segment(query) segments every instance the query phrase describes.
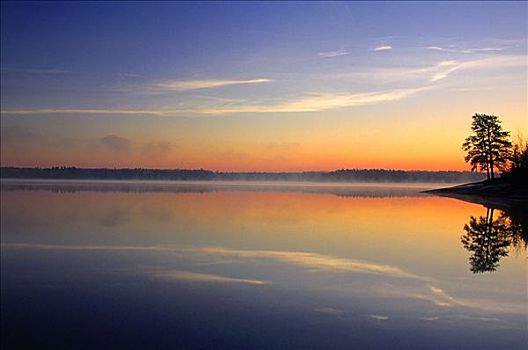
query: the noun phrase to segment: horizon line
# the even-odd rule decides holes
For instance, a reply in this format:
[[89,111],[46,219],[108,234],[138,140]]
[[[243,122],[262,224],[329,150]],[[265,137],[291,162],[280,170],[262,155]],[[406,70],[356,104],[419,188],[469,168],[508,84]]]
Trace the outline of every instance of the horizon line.
[[328,173],[342,171],[391,171],[414,172],[456,172],[467,173],[484,174],[483,172],[466,170],[456,170],[450,169],[436,170],[414,169],[380,168],[338,168],[331,170],[215,170],[204,168],[160,168],[138,167],[90,167],[68,166],[60,165],[39,167],[41,166],[25,166],[1,165],[0,168],[33,169],[68,169],[91,170],[145,170],[178,171],[204,171],[216,173],[234,173],[277,174],[314,173]]

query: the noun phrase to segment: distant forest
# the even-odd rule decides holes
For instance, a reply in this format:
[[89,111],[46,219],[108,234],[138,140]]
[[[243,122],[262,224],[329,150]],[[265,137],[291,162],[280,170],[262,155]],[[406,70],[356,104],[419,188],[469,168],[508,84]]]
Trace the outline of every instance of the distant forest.
[[181,169],[161,169],[123,168],[119,169],[63,167],[39,168],[1,167],[0,177],[4,179],[85,179],[110,180],[177,180],[190,181],[194,180],[209,181],[298,181],[325,182],[434,182],[457,183],[480,181],[485,178],[485,174],[463,171],[414,171],[371,169],[345,169],[328,172],[222,172],[201,169],[197,170]]

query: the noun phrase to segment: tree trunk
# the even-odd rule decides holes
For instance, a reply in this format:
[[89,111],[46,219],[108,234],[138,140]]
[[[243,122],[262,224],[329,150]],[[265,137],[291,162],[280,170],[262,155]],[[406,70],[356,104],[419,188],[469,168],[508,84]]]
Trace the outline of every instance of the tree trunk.
[[[494,175],[493,168],[494,168],[493,161],[492,147],[491,136],[491,131],[488,125],[487,134],[487,147],[488,169],[491,174],[491,178],[494,179]],[[489,181],[490,177],[488,174],[488,179]]]
[[493,222],[494,210],[494,208],[489,208],[487,211],[488,224],[491,226]]

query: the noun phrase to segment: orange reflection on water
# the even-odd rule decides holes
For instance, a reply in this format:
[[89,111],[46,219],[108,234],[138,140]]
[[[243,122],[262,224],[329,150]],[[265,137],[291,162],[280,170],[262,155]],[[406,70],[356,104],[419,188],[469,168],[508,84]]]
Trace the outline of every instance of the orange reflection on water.
[[[34,192],[20,191],[3,193],[2,210],[3,217],[37,225],[67,226],[74,222],[78,226],[87,226],[101,225],[98,229],[91,230],[92,234],[100,239],[118,239],[120,234],[141,241],[141,235],[156,236],[163,242],[199,242],[217,244],[225,242],[271,248],[287,245],[317,248],[322,244],[346,244],[365,245],[377,240],[384,243],[408,241],[412,245],[424,240],[442,240],[443,236],[455,237],[470,215],[481,214],[484,209],[479,206],[445,198],[421,196],[417,197],[346,197],[323,193],[237,191],[230,190],[199,193],[151,192],[92,192],[56,193],[41,191]],[[106,230],[114,230],[110,238],[101,233]],[[69,226],[70,231],[75,231],[75,226]]]

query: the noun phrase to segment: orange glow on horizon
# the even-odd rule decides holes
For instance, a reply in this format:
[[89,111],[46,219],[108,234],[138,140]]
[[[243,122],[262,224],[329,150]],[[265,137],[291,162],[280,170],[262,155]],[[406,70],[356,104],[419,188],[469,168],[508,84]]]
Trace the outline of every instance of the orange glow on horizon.
[[[216,171],[267,172],[330,171],[340,169],[384,169],[440,171],[445,170],[465,171],[471,167],[465,162],[461,144],[469,132],[470,114],[465,110],[443,119],[402,116],[405,111],[394,111],[395,115],[391,120],[376,119],[366,122],[352,118],[340,119],[336,117],[328,120],[323,117],[299,120],[285,117],[278,126],[261,119],[222,119],[214,127],[208,127],[206,123],[189,126],[181,121],[171,122],[170,127],[154,124],[145,130],[132,130],[119,123],[116,130],[98,130],[78,138],[65,138],[40,135],[34,143],[23,143],[16,140],[3,144],[0,150],[2,166],[42,167],[61,166],[71,166],[91,168],[117,168],[206,169]],[[523,134],[521,127],[526,121],[522,114],[512,112],[513,117],[506,119],[505,130],[512,130],[512,139],[519,133]],[[118,135],[128,143],[125,149],[107,148],[101,141],[101,134]],[[189,124],[201,122],[195,119]],[[167,145],[163,149],[155,145]]]
[[[411,154],[406,148],[395,152],[395,154],[369,153],[351,150],[333,151],[333,148],[311,148],[283,154],[277,153],[263,153],[259,149],[253,150],[239,146],[247,152],[229,152],[212,146],[206,150],[186,150],[185,153],[175,150],[165,154],[161,157],[145,157],[141,155],[129,154],[98,153],[97,157],[72,154],[67,151],[50,153],[45,150],[35,149],[28,150],[21,149],[16,152],[2,153],[2,166],[36,167],[73,166],[87,168],[142,168],[165,169],[205,169],[214,171],[241,172],[281,172],[314,171],[332,171],[340,169],[384,169],[440,171],[444,170],[463,171],[469,171],[471,167],[463,161],[463,154],[458,148],[454,154],[442,153],[438,152],[427,155],[425,150],[417,154]],[[394,146],[393,151],[401,147]]]

